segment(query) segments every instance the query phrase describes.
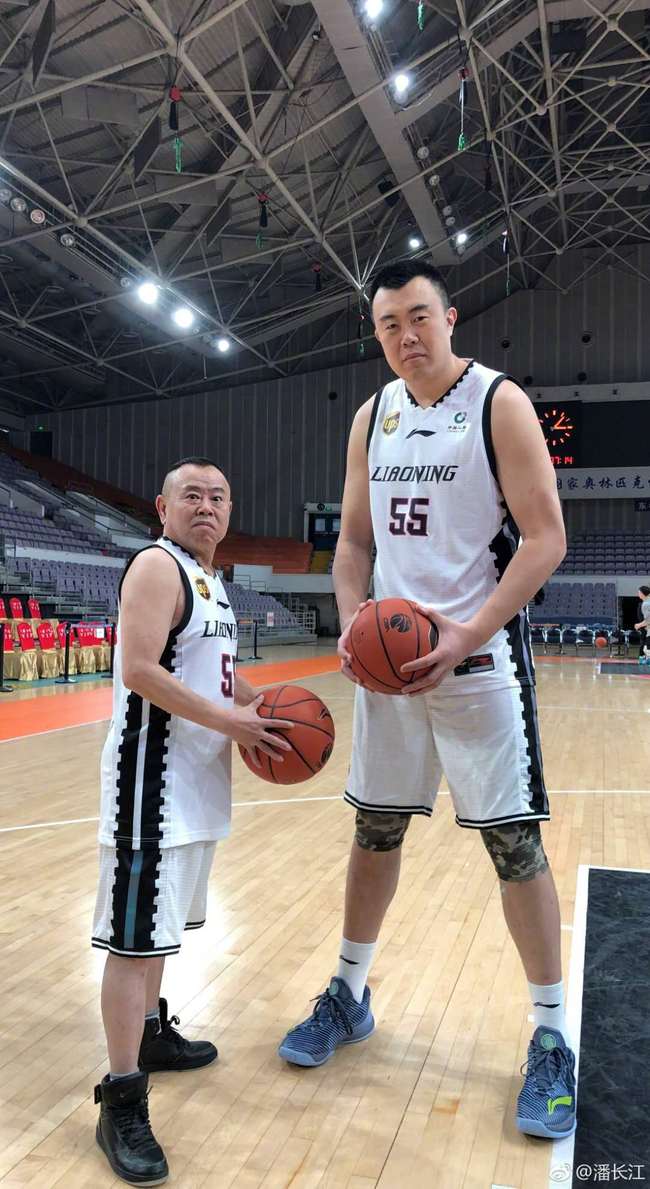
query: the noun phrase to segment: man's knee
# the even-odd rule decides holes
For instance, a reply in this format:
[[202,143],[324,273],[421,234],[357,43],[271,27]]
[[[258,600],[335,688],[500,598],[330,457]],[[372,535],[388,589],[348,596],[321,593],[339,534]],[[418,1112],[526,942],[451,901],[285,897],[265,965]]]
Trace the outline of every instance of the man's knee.
[[480,829],[481,836],[501,881],[523,882],[531,880],[548,869],[548,861],[543,847],[539,822],[519,822],[492,828]]
[[399,813],[381,812],[357,810],[355,839],[359,847],[365,850],[380,852],[385,852],[393,850],[401,846],[410,822],[410,815]]

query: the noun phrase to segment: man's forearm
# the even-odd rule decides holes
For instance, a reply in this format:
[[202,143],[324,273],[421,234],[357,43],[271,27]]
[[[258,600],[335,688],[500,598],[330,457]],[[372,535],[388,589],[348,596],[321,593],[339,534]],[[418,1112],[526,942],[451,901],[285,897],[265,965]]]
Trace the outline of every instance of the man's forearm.
[[[159,665],[155,663],[144,662],[123,670],[123,681],[126,686],[154,705],[170,714],[180,717],[228,735],[230,720],[229,712],[215,705],[207,699],[195,693]],[[221,680],[220,675],[215,674],[215,681]]]
[[529,539],[524,541],[507,567],[496,589],[481,608],[468,622],[477,637],[473,648],[479,648],[516,615],[545,583],[560,563],[565,554],[565,546],[555,539],[543,540]]
[[359,603],[367,598],[370,584],[371,570],[371,557],[367,548],[348,542],[339,542],[336,551],[333,569],[334,587],[342,631],[356,611]]

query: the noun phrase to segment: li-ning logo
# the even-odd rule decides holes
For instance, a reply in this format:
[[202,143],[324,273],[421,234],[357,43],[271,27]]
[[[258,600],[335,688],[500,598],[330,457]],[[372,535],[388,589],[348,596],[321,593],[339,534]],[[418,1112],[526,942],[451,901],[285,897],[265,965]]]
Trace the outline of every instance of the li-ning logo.
[[393,434],[397,430],[400,420],[400,412],[396,411],[386,416],[382,427],[384,434],[389,435]]
[[386,631],[393,629],[403,634],[410,631],[412,624],[411,618],[405,614],[398,613],[391,616],[390,619],[384,617],[384,627]]

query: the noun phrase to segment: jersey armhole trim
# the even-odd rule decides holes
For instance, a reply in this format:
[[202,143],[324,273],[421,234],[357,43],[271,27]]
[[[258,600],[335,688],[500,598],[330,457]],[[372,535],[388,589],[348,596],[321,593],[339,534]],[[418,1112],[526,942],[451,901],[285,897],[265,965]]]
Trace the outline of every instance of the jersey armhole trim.
[[366,447],[367,453],[369,453],[371,440],[378,414],[379,406],[384,389],[382,387],[376,394],[374,398],[368,429],[366,440]]
[[[178,625],[170,631],[168,639],[174,641],[186,628],[190,622],[193,606],[193,592],[187,574],[177,557],[165,548],[165,552],[176,563],[182,583],[184,598],[184,610]],[[121,576],[118,587],[118,608],[123,583],[130,567],[136,558],[146,551],[161,547],[155,544],[147,546],[135,553],[128,560]]]
[[498,375],[490,385],[484,401],[482,415],[482,430],[485,450],[492,475],[498,484],[497,462],[494,448],[492,432],[492,404],[494,395],[500,384],[506,380],[514,379],[506,373]]

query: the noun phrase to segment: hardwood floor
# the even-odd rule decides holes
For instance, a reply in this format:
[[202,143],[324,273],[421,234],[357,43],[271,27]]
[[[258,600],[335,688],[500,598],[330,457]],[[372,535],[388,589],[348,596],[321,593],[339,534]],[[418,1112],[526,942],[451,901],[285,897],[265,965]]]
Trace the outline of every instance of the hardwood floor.
[[[339,675],[327,672],[298,678],[328,702],[338,730],[335,752],[327,768],[310,783],[285,789],[258,781],[234,755],[234,833],[217,848],[206,928],[188,934],[181,955],[168,961],[163,988],[187,1035],[210,1037],[221,1050],[218,1064],[190,1074],[152,1076],[151,1115],[179,1189],[270,1189],[439,1187],[443,1189],[540,1189],[548,1184],[550,1145],[516,1133],[514,1107],[531,1027],[525,978],[503,922],[497,878],[477,833],[456,827],[449,797],[441,794],[432,822],[415,818],[406,837],[402,880],[387,919],[370,980],[378,1029],[368,1042],[341,1050],[321,1069],[297,1070],[281,1062],[275,1050],[286,1028],[302,1017],[331,974],[340,935],[343,886],[354,813],[340,801],[350,749],[352,689]],[[88,945],[95,890],[98,757],[107,727],[105,721],[0,742],[0,1185],[99,1189],[118,1184],[94,1142],[92,1088],[106,1070],[98,991],[105,956]],[[604,677],[589,659],[538,662],[540,716],[553,818],[543,833],[560,894],[567,975],[578,864],[649,868],[650,684],[637,677]],[[40,700],[24,692],[20,705],[37,725]]]

